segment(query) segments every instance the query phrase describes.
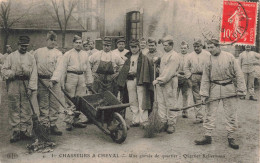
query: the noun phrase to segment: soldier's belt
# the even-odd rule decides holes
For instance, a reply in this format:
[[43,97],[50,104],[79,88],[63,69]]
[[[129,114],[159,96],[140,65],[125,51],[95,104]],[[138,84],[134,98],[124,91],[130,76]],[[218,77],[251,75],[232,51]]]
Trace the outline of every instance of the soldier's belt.
[[136,78],[136,74],[131,74],[133,75],[128,75],[127,78],[127,80],[134,80]]
[[21,75],[23,76],[15,76],[13,80],[29,80],[29,76]]
[[67,73],[71,73],[79,75],[81,75],[85,73],[82,71],[67,71]]
[[231,84],[233,84],[233,82],[231,81],[226,82],[216,81],[212,81],[210,82],[218,85],[225,86]]
[[191,73],[197,75],[202,75],[204,73],[200,72],[195,72],[197,73]]
[[44,79],[50,79],[52,77],[49,75],[38,75],[39,78]]

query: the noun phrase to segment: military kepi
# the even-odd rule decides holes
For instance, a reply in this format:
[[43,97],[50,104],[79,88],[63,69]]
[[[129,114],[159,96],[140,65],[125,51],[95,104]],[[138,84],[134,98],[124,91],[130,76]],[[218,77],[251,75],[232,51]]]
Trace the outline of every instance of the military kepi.
[[30,40],[29,36],[20,36],[19,38],[18,45],[29,45]]

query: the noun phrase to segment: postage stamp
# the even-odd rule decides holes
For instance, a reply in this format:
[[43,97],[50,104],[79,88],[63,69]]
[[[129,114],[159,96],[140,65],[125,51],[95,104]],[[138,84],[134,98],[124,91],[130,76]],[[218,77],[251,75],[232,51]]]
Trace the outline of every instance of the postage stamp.
[[257,18],[258,6],[257,2],[250,2],[234,1],[230,1],[228,0],[223,2],[223,11],[221,27],[220,38],[220,43],[223,44],[227,44],[248,45],[255,45],[256,34],[257,22]]

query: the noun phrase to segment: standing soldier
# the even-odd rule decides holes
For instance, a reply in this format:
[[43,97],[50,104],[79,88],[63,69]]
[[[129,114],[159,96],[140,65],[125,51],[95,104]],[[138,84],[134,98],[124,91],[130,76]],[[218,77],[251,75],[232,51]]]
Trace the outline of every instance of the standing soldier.
[[[235,95],[241,96],[245,96],[246,87],[242,72],[238,64],[233,55],[227,52],[221,51],[219,41],[214,39],[208,41],[208,48],[212,56],[208,56],[204,59],[206,60],[201,83],[200,95],[201,94],[202,103],[205,103],[206,99],[212,100],[213,99]],[[234,149],[238,149],[240,147],[234,141],[234,133],[237,129],[237,113],[236,115],[237,106],[236,108],[237,98],[235,97],[228,98],[222,99],[224,111],[224,115],[226,120],[226,128],[228,132],[228,142],[230,147]],[[211,144],[212,138],[211,139],[212,131],[215,127],[216,114],[219,104],[220,100],[209,103],[206,106],[206,114],[205,121],[203,125],[205,129],[205,135],[204,139],[195,141],[196,145],[202,145]]]
[[[27,50],[29,44],[30,38],[27,36],[20,36],[18,44],[18,50],[8,55],[2,67],[2,75],[5,80],[7,80],[7,86],[9,106],[9,123],[12,127],[11,129],[12,133],[10,141],[12,143],[18,141],[22,139],[27,139],[31,134],[32,127],[31,118],[31,109],[28,100],[26,96],[26,90],[29,96],[33,93],[31,92],[37,90],[37,70],[36,63],[34,58]],[[28,85],[27,90],[24,89],[23,81]]]
[[[260,58],[260,54],[257,53],[253,51],[251,51],[251,46],[247,45],[245,48],[245,51],[240,54],[239,57],[239,66],[241,67],[243,74],[244,72],[244,77],[247,88],[249,95],[249,100],[257,101],[257,99],[253,96],[255,96],[254,87],[254,82],[255,76],[254,70],[255,72],[254,63],[255,63],[257,58]],[[245,97],[241,97],[244,99],[245,99]]]
[[[84,96],[86,93],[86,87],[91,87],[93,80],[89,62],[89,58],[85,51],[81,50],[82,48],[82,40],[80,36],[75,35],[73,40],[73,44],[74,48],[65,53],[62,59],[62,62],[58,66],[57,74],[60,74],[58,75],[54,75],[56,76],[51,79],[57,82],[60,80],[61,76],[65,74],[65,79],[60,83],[66,83],[65,84],[65,90],[69,95],[69,96],[73,98],[79,96]],[[65,119],[66,125],[66,129],[67,131],[71,131],[73,126],[74,127],[79,128],[84,128],[87,126],[78,121],[80,121],[79,114],[78,114],[74,116],[68,115],[66,115]],[[62,85],[63,89],[64,88],[63,84]]]
[[[120,56],[122,59],[122,60],[126,61],[127,59],[126,54],[130,51],[126,49],[125,48],[125,39],[123,38],[119,38],[121,39],[117,40],[117,49],[113,50],[112,52],[116,55]],[[126,85],[124,85],[126,86],[122,88],[120,87],[119,86],[120,94],[120,99],[122,103],[128,103],[129,101],[128,93]]]
[[[176,106],[177,102],[177,96],[178,78],[177,76],[180,62],[178,54],[173,50],[173,44],[174,46],[173,38],[170,36],[166,36],[166,37],[162,39],[162,41],[164,48],[164,52],[161,58],[160,65],[159,77],[158,77],[153,81],[153,85],[156,85],[157,98],[158,102],[158,113],[162,123],[163,123],[163,127],[162,130],[166,130],[168,134],[172,134],[175,130],[176,123],[177,119],[177,113],[175,112],[170,111],[170,109],[174,108]],[[153,60],[155,61],[158,59],[156,58]]]
[[91,56],[89,60],[93,74],[94,79],[93,88],[97,93],[103,92],[108,90],[112,92],[116,97],[118,93],[118,87],[116,83],[116,79],[124,63],[124,60],[119,56],[114,54],[111,50],[111,46],[112,42],[110,38],[104,38],[103,45],[103,50],[95,53]]
[[118,82],[119,86],[123,87],[126,85],[127,87],[130,105],[131,110],[133,114],[131,127],[137,127],[141,125],[144,127],[147,125],[148,119],[148,110],[151,108],[149,92],[147,91],[152,81],[150,77],[150,68],[148,59],[145,55],[144,56],[140,50],[139,40],[131,40],[130,44],[130,48],[131,52],[126,53],[127,60],[126,60],[122,69],[119,74],[118,78]]
[[95,49],[95,41],[91,39],[89,39],[88,42],[88,49],[89,47],[88,55],[90,56],[95,53],[99,51],[100,50]]
[[[188,81],[185,77],[184,72],[184,66],[185,60],[188,54],[187,53],[189,46],[187,42],[183,41],[181,43],[181,54],[179,54],[180,60],[180,66],[179,71],[177,77],[178,75],[178,82],[177,99],[178,99],[181,90],[182,94],[183,102],[183,107],[186,107],[188,104],[188,95],[189,85]],[[182,115],[183,118],[188,118],[188,114],[187,110],[183,110]]]
[[88,40],[87,40],[83,42],[83,51],[84,49],[87,53],[89,50]]
[[[196,39],[193,45],[194,49],[194,52],[190,53],[187,57],[185,61],[184,68],[185,77],[189,80],[190,86],[192,89],[193,99],[195,104],[200,102],[201,101],[201,97],[199,93],[200,89],[202,73],[203,73],[203,67],[207,57],[210,56],[210,53],[202,49],[202,42],[199,38],[197,41]],[[196,124],[203,123],[203,111],[201,106],[195,107],[195,111],[196,121],[193,123]]]
[[[45,85],[49,87],[56,95],[60,95],[61,90],[60,89],[60,80],[56,82],[55,80],[51,80],[57,75],[55,71],[59,62],[61,62],[62,57],[62,53],[58,50],[55,48],[57,40],[57,35],[52,31],[51,31],[47,33],[47,47],[40,48],[35,51],[34,54],[37,66],[38,78],[43,81]],[[40,120],[42,124],[49,128],[50,126],[50,133],[54,135],[62,135],[62,132],[58,130],[57,126],[56,124],[58,119],[59,113],[59,106],[60,106],[58,102],[48,90],[42,84],[38,84],[38,98],[40,114]]]
[[140,41],[140,48],[142,52],[142,54],[146,55],[147,54],[149,50],[147,48],[147,42],[145,38],[141,38]]
[[[153,58],[158,57],[159,59],[162,55],[162,53],[161,52],[157,50],[157,41],[153,38],[148,38],[148,46],[149,52],[145,55],[147,56],[149,60],[151,65],[151,69],[152,73],[150,74],[155,74],[153,73],[154,69],[154,66],[156,66],[156,77],[160,76],[159,75],[159,67],[158,65],[154,65],[153,60]],[[151,103],[153,106],[154,98],[154,91],[152,86],[150,89],[150,95]],[[148,110],[148,111],[149,115],[152,111],[152,109]],[[153,82],[154,79],[154,75],[151,75],[152,79]],[[153,108],[153,107],[154,106],[150,107]]]

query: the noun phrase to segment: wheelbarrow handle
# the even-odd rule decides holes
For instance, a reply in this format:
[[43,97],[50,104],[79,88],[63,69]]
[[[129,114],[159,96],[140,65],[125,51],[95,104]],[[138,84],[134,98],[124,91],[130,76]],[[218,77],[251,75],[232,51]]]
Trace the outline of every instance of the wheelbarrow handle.
[[105,106],[97,107],[98,110],[104,110],[111,109],[124,108],[128,107],[131,105],[128,103],[124,103],[126,104],[121,104],[115,105]]

